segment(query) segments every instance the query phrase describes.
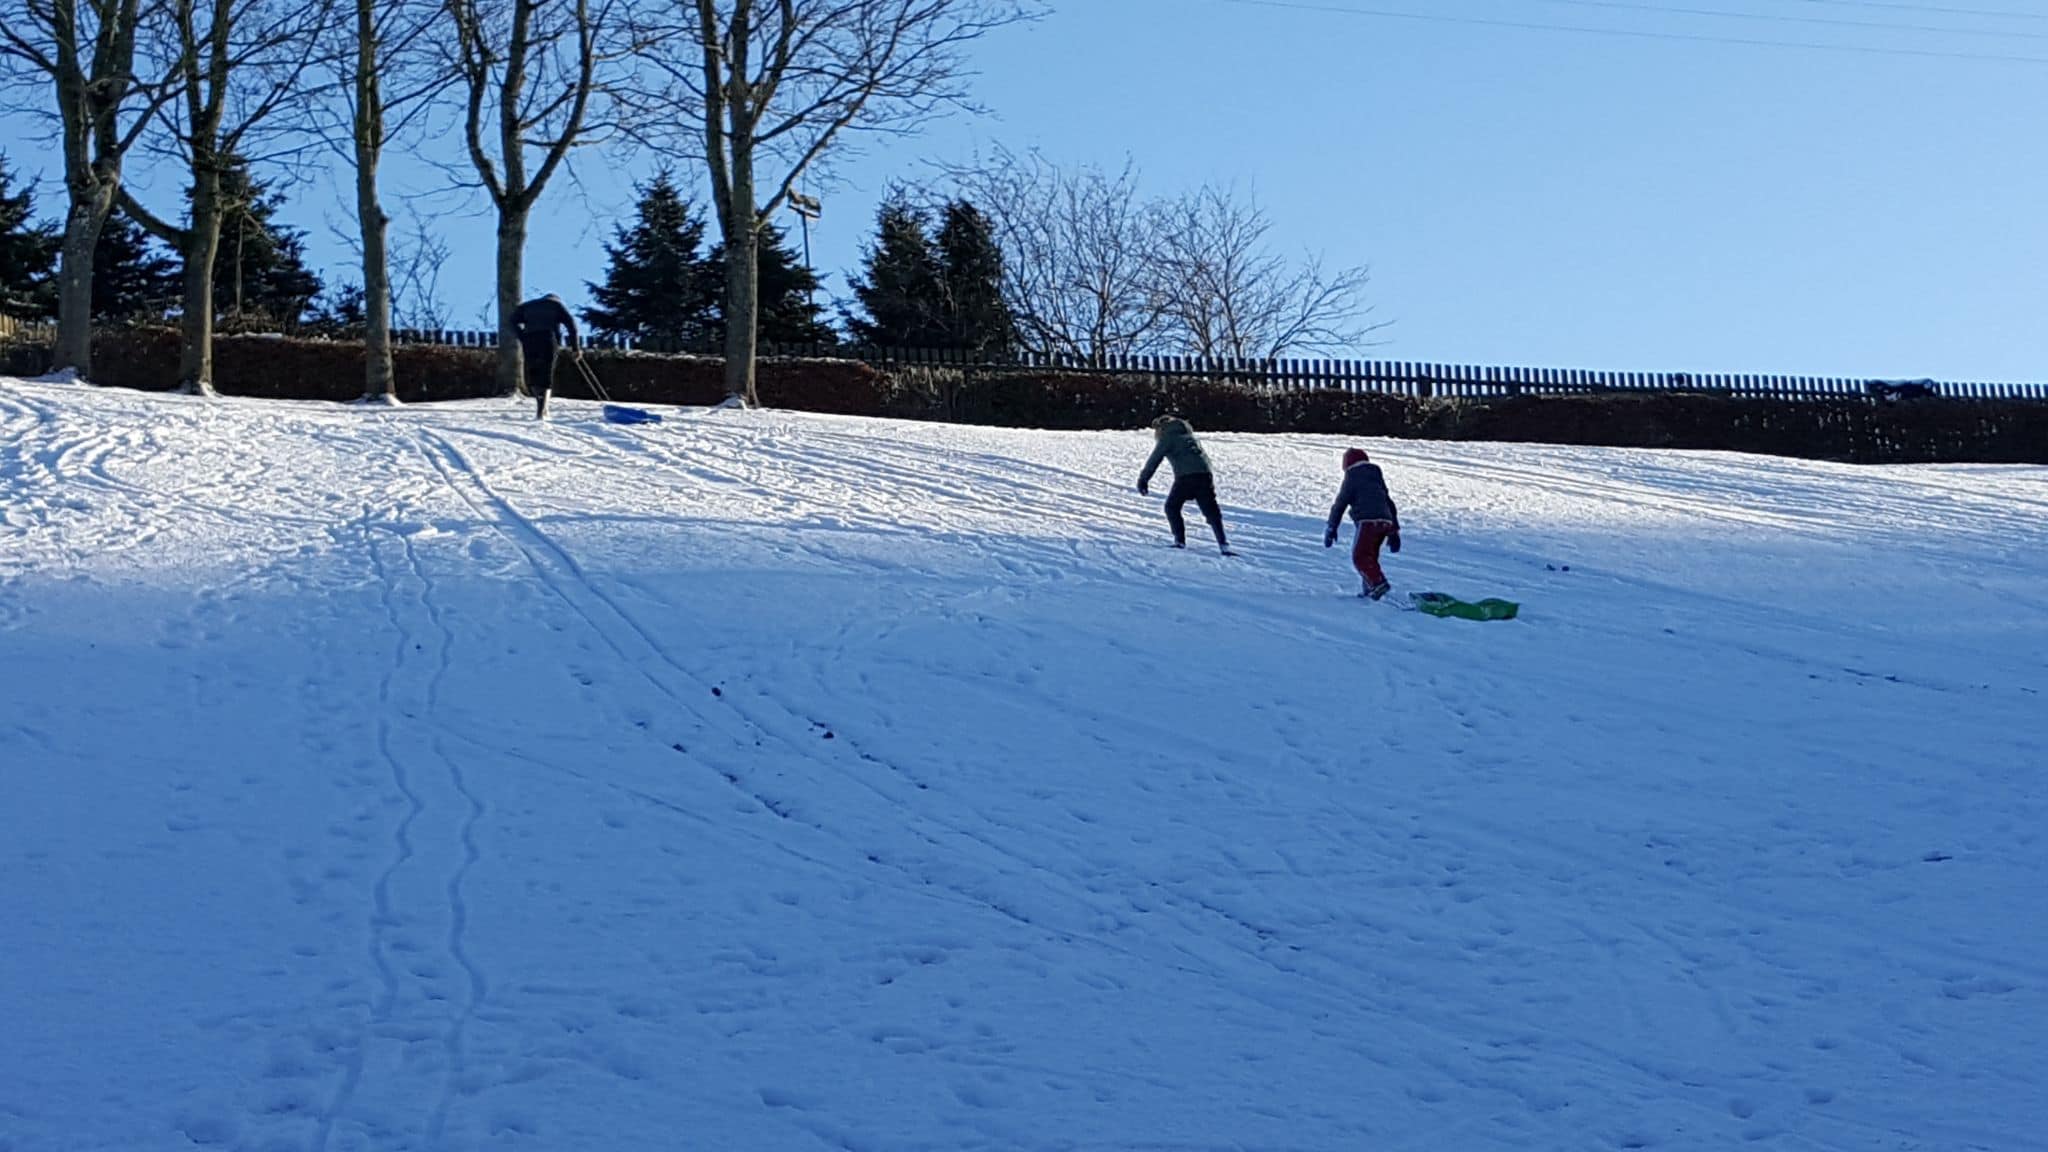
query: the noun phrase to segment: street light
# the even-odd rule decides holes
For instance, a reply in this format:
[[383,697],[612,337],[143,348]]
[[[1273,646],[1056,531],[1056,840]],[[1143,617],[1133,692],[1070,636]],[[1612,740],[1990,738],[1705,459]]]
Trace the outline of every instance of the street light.
[[821,216],[822,208],[820,201],[792,188],[788,194],[788,202],[791,209],[800,218],[802,231],[804,263],[811,283],[806,295],[809,306],[815,311],[815,298],[816,276],[812,266],[809,239],[809,223]]

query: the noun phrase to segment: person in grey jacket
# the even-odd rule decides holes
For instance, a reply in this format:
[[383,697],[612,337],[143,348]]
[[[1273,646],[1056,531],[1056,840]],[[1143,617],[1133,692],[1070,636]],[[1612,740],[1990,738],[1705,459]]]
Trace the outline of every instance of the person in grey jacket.
[[566,329],[569,345],[575,357],[581,358],[580,336],[574,318],[558,295],[550,294],[521,304],[512,313],[512,327],[522,349],[527,387],[536,399],[536,419],[544,419],[551,394],[554,369],[561,342],[561,331]]
[[1326,549],[1336,543],[1342,518],[1348,512],[1357,527],[1352,554],[1353,564],[1364,582],[1360,596],[1378,600],[1391,588],[1379,563],[1379,551],[1384,542],[1394,554],[1400,552],[1401,544],[1398,510],[1388,491],[1382,471],[1362,449],[1352,448],[1343,453],[1344,479],[1329,514],[1324,542]]
[[1175,479],[1166,499],[1165,511],[1174,539],[1174,548],[1185,548],[1185,526],[1182,509],[1189,500],[1195,501],[1212,530],[1222,555],[1235,556],[1228,543],[1215,491],[1209,460],[1187,421],[1176,416],[1163,416],[1154,422],[1155,446],[1138,480],[1137,489],[1141,495],[1149,494],[1149,483],[1163,460],[1171,465]]

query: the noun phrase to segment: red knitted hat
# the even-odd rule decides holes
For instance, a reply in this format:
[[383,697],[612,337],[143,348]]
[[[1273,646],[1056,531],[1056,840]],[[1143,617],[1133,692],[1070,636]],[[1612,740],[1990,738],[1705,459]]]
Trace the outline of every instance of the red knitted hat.
[[1342,457],[1343,467],[1346,471],[1356,464],[1367,461],[1369,457],[1364,450],[1357,448],[1347,449]]

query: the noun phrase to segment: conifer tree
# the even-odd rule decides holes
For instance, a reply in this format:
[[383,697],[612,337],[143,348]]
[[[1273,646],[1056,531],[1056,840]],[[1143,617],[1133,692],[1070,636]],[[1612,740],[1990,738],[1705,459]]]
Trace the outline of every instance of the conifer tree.
[[[804,265],[800,256],[789,245],[786,231],[773,225],[764,225],[757,240],[758,282],[758,344],[838,344],[838,333],[831,327],[813,301],[819,283],[813,271]],[[715,247],[707,264],[714,288],[725,283],[724,250],[722,245]],[[717,330],[722,340],[724,332],[722,310],[723,294],[716,296],[718,313]]]
[[61,238],[53,225],[34,221],[34,194],[29,186],[14,192],[5,157],[0,155],[0,313],[31,319],[54,318],[57,300],[55,274]]
[[616,229],[614,241],[605,244],[609,262],[603,283],[588,283],[595,303],[582,314],[593,335],[665,343],[686,348],[707,347],[717,334],[716,302],[722,292],[722,272],[714,278],[710,262],[699,256],[707,224],[676,187],[670,174],[663,171],[641,189],[634,224]]
[[177,259],[140,225],[117,210],[109,216],[99,233],[93,257],[92,314],[96,320],[130,320],[140,318],[160,318],[178,302],[183,287]]
[[1003,257],[989,220],[965,199],[948,202],[936,243],[942,283],[941,346],[969,351],[982,355],[1008,355],[1015,347],[1015,321],[1003,297]]
[[360,339],[365,335],[367,316],[366,292],[360,284],[350,281],[324,293],[310,309],[309,326],[323,335]]
[[254,178],[244,165],[230,170],[222,181],[223,211],[220,241],[215,258],[213,281],[216,314],[224,318],[264,321],[290,326],[299,323],[322,290],[322,279],[304,263],[304,231],[284,225],[275,218],[285,201]]
[[864,254],[862,275],[851,278],[851,286],[861,313],[847,313],[845,321],[852,336],[862,344],[889,347],[932,348],[942,335],[942,272],[929,235],[927,216],[900,195],[883,204],[877,215],[877,235]]

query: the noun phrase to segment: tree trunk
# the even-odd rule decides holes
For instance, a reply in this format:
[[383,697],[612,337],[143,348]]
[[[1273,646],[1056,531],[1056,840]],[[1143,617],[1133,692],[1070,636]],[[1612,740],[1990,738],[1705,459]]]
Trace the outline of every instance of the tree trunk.
[[212,395],[212,358],[214,266],[218,253],[221,225],[221,175],[209,165],[195,181],[191,208],[192,216],[186,239],[182,327],[183,343],[180,368],[181,390],[191,394]]
[[751,408],[759,403],[756,381],[756,359],[759,303],[758,294],[758,226],[750,142],[735,134],[733,141],[732,188],[724,229],[726,264],[726,330],[724,375],[729,397],[738,399]]
[[525,210],[500,207],[497,237],[497,295],[499,315],[499,341],[496,371],[497,382],[502,395],[513,395],[521,386],[522,356],[512,325],[512,315],[520,303],[523,284],[523,251],[526,234],[527,219]]
[[81,117],[66,116],[64,126],[67,211],[59,274],[59,318],[53,369],[74,368],[81,377],[89,375],[93,324],[92,292],[97,242],[116,203],[120,176],[117,164],[96,164],[87,158],[90,136]]
[[58,370],[73,368],[82,377],[89,375],[92,332],[92,293],[96,247],[107,216],[96,198],[84,199],[75,196],[67,216],[59,272],[59,316],[53,367]]
[[377,191],[376,155],[358,155],[358,206],[363,254],[365,344],[365,400],[392,400],[396,399],[394,364],[391,339],[392,299],[388,261],[388,217],[382,210]]
[[725,379],[729,396],[741,399],[749,407],[758,405],[755,364],[758,326],[758,236],[749,228],[734,235],[725,245],[727,267],[726,304]]
[[395,401],[395,373],[391,344],[392,301],[388,259],[388,217],[381,206],[378,193],[378,172],[384,135],[383,110],[376,52],[376,0],[356,0],[357,34],[356,90],[354,136],[358,220],[362,243],[365,339],[365,400]]

